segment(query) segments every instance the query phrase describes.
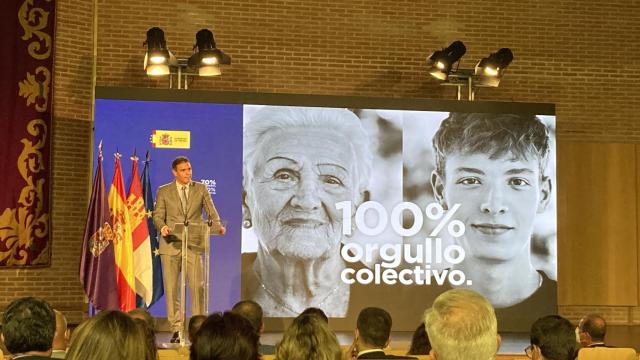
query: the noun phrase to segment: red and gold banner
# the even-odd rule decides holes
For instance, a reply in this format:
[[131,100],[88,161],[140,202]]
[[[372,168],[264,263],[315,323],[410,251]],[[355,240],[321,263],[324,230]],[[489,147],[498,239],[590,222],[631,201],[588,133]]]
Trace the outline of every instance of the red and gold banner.
[[35,266],[50,266],[51,247],[49,198],[50,192],[50,137],[52,110],[53,42],[54,36],[55,0],[5,0],[0,15],[0,43],[3,53],[0,57],[0,157],[0,245],[0,267]]
[[114,241],[115,263],[117,274],[117,284],[119,295],[120,310],[124,311],[128,311],[136,308],[135,277],[133,263],[133,245],[131,221],[131,217],[127,206],[126,195],[122,173],[120,159],[120,154],[115,154],[115,166],[113,180],[110,188],[108,202],[112,220],[112,224],[114,231]]

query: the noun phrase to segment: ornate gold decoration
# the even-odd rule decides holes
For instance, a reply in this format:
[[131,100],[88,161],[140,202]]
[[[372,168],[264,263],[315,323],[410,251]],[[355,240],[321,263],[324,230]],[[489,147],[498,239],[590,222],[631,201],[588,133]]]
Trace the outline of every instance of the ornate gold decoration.
[[137,226],[144,221],[146,221],[145,217],[146,213],[144,206],[144,202],[142,198],[132,194],[127,198],[127,203],[126,205],[129,211],[130,220],[131,226]]
[[[38,119],[33,119],[27,125],[27,132],[34,138],[30,140],[26,138],[21,139],[24,148],[18,158],[17,165],[20,174],[26,183],[20,192],[17,209],[5,209],[0,218],[0,244],[4,244],[7,250],[0,253],[0,263],[4,263],[8,266],[23,265],[28,263],[28,251],[32,246],[35,239],[42,239],[48,237],[49,215],[44,206],[44,189],[45,179],[38,174],[45,170],[41,151],[45,145],[47,137],[47,127],[45,121]],[[49,257],[42,257],[38,254],[35,260],[44,261]],[[46,247],[40,251],[48,251],[48,247]],[[31,265],[38,265],[33,260]]]
[[89,249],[94,257],[98,257],[110,244],[114,240],[115,234],[110,224],[105,222],[103,226],[99,228],[97,232],[93,234],[89,240]]
[[[39,39],[30,43],[27,48],[30,55],[34,58],[40,60],[47,59],[51,53],[51,36],[42,30],[46,28],[48,25],[49,12],[41,8],[32,8],[34,0],[26,0],[21,6],[18,13],[19,22],[26,33],[22,37],[23,40],[30,40],[34,35]],[[44,52],[40,51],[43,46],[44,48]]]
[[[45,112],[48,107],[48,99],[51,76],[49,69],[43,66],[41,66],[36,69],[35,75],[27,72],[26,79],[20,82],[19,83],[19,96],[26,98],[26,105],[29,106],[35,103],[35,109],[39,112]],[[41,75],[42,81],[36,80],[36,75]],[[37,99],[45,99],[42,101],[38,102]]]
[[124,240],[125,236],[125,227],[124,208],[118,209],[111,209],[112,212],[115,212],[112,218],[114,236],[113,237],[113,241],[114,245],[116,245]]

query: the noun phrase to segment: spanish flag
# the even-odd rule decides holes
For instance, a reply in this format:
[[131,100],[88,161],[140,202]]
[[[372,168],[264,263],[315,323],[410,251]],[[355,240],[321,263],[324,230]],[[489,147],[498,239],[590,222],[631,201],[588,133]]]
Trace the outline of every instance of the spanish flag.
[[119,298],[119,303],[121,311],[128,311],[136,308],[136,303],[135,280],[133,262],[133,250],[132,231],[129,211],[126,204],[126,196],[124,183],[120,161],[120,154],[116,153],[114,174],[109,194],[109,206],[112,218],[112,223],[115,236],[114,242],[115,260]]

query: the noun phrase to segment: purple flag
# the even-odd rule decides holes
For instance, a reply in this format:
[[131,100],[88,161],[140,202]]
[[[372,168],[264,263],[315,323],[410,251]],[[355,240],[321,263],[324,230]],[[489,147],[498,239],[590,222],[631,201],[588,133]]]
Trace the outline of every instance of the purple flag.
[[115,262],[113,241],[115,236],[111,224],[108,200],[105,188],[102,166],[102,146],[100,142],[98,163],[94,180],[85,229],[80,266],[80,279],[86,294],[95,308],[100,310],[119,309],[118,292],[116,281]]

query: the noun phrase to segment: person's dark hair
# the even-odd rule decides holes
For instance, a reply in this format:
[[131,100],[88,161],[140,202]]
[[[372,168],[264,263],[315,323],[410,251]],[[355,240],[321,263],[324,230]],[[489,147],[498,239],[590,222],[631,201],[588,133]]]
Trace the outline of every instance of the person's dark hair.
[[6,347],[9,352],[14,354],[32,351],[47,351],[51,349],[55,332],[55,315],[52,308],[46,301],[32,297],[24,297],[16,300],[9,304],[4,313],[3,318],[3,326],[2,330]]
[[303,315],[308,314],[317,316],[328,324],[329,320],[327,316],[323,310],[319,308],[314,307],[310,307],[306,309],[299,315]]
[[259,360],[258,344],[259,338],[257,333],[249,321],[242,316],[231,312],[226,312],[222,315],[217,313],[210,315],[204,322],[197,333],[191,348],[190,355],[190,360]]
[[176,170],[178,165],[183,163],[190,162],[188,158],[184,156],[179,156],[175,158],[172,163],[172,169],[175,170]]
[[206,315],[195,315],[190,318],[188,325],[188,330],[189,342],[193,342],[198,331],[207,317]]
[[360,312],[357,319],[357,327],[359,335],[365,343],[378,347],[384,347],[388,342],[392,325],[392,319],[389,313],[381,308],[373,307],[367,307]]
[[158,355],[155,340],[155,332],[150,326],[148,322],[140,318],[133,318],[134,322],[144,337],[145,343],[146,353],[147,359],[152,360],[156,360]]
[[140,319],[145,321],[150,328],[152,330],[155,332],[156,325],[156,321],[155,319],[147,309],[141,308],[137,308],[131,310],[126,313],[135,319]]
[[431,346],[430,341],[423,321],[416,329],[413,334],[409,350],[406,355],[428,355],[431,350]]
[[454,153],[468,154],[479,153],[487,154],[493,159],[506,155],[512,155],[518,159],[525,160],[534,155],[539,162],[540,176],[543,176],[550,148],[548,128],[534,115],[474,113],[452,113],[441,124],[433,139],[433,144],[436,160],[436,170],[441,175],[445,175],[445,164],[447,155]]
[[605,319],[601,316],[597,314],[589,314],[583,318],[580,324],[580,330],[589,334],[592,340],[597,341],[604,341],[606,333],[606,323]]
[[244,317],[250,321],[256,332],[260,333],[263,323],[263,310],[259,304],[251,300],[242,300],[237,303],[233,306],[231,311]]
[[530,335],[530,343],[539,347],[542,354],[547,360],[574,360],[579,349],[579,345],[576,340],[575,331],[569,320],[557,315],[548,315],[537,320],[532,324]]

